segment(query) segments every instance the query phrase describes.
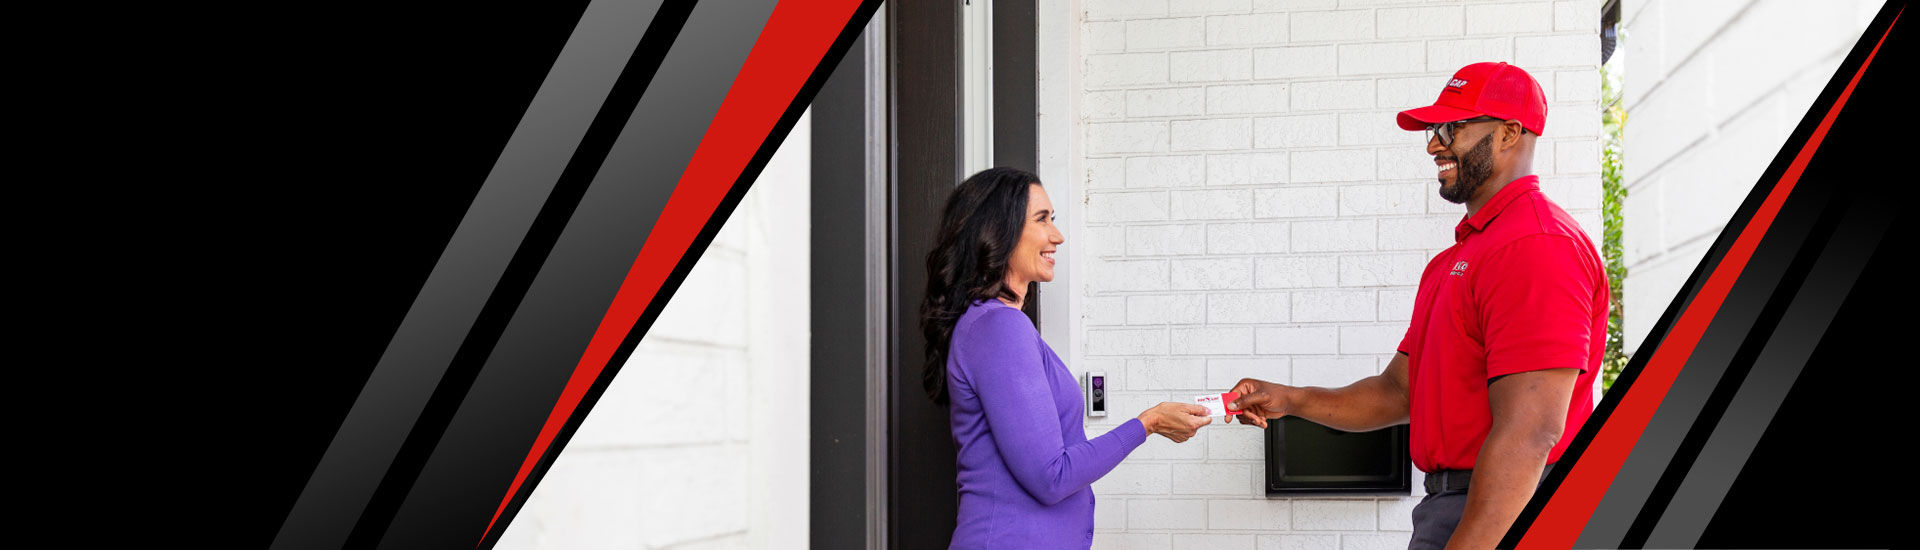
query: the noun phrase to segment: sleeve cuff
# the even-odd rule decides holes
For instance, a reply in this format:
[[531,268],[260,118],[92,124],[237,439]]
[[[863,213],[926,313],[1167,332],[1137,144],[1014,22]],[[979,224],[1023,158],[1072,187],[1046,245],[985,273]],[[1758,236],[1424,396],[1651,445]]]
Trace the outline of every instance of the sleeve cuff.
[[1126,443],[1129,449],[1136,448],[1144,443],[1148,435],[1143,423],[1137,417],[1127,421],[1113,430],[1119,434],[1121,440]]

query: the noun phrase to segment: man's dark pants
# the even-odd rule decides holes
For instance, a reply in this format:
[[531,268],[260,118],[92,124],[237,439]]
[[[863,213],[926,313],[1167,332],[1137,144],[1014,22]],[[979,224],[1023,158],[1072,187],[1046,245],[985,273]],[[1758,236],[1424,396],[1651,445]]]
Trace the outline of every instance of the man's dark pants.
[[[1464,487],[1452,490],[1433,491],[1430,487],[1429,494],[1420,501],[1412,511],[1413,534],[1409,546],[1409,550],[1444,549],[1457,527],[1467,503],[1468,490]],[[1542,473],[1542,481],[1552,469],[1551,464]]]

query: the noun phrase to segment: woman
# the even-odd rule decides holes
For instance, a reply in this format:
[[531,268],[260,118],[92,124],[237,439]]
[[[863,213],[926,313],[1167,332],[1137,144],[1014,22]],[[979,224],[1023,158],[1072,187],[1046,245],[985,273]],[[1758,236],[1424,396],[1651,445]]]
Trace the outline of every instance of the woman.
[[994,168],[977,173],[958,186],[946,204],[933,251],[928,255],[928,290],[921,307],[921,327],[928,340],[924,378],[925,389],[935,402],[949,407],[950,424],[957,448],[959,512],[950,548],[1088,548],[1092,540],[1094,498],[1089,484],[1108,472],[1154,432],[1182,442],[1211,420],[1198,404],[1162,403],[1091,441],[1084,436],[1082,395],[1075,379],[1021,311],[1030,284],[1053,279],[1056,250],[1064,240],[1055,226],[1051,202],[1034,174],[1008,168]]

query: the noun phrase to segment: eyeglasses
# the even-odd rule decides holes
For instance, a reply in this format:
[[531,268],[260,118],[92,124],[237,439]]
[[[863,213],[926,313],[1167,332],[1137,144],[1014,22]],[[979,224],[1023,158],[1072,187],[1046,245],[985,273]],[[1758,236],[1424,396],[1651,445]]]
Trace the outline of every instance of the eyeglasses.
[[1458,126],[1477,122],[1502,121],[1502,119],[1488,116],[1482,116],[1459,121],[1427,125],[1426,131],[1428,142],[1437,137],[1443,147],[1450,147],[1453,140],[1455,130]]

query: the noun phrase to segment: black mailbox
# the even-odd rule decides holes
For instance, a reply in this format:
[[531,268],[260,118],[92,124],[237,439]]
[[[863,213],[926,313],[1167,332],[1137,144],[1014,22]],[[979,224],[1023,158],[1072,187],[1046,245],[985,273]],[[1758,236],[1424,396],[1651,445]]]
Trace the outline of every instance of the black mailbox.
[[1409,495],[1411,486],[1411,465],[1408,448],[1409,426],[1401,425],[1368,432],[1344,432],[1294,417],[1287,417],[1270,423],[1266,433],[1266,493],[1273,496],[1346,494],[1351,495]]

